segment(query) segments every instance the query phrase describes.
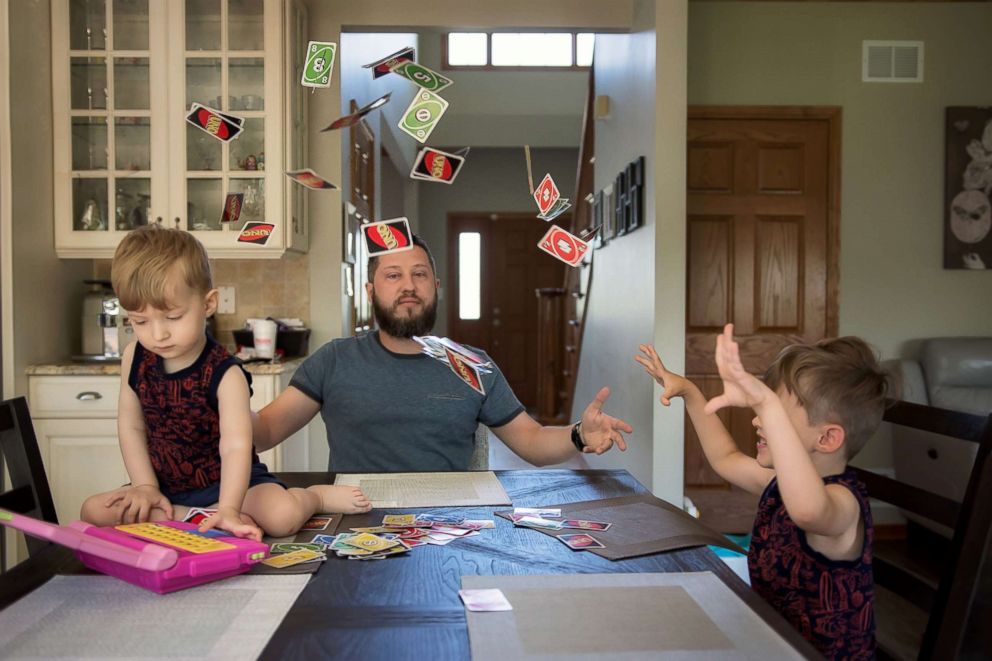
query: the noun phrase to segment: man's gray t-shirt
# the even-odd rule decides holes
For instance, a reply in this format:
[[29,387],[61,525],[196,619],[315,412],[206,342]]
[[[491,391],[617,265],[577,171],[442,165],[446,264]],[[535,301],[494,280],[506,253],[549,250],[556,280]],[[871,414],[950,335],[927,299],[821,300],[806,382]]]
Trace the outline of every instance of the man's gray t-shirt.
[[[447,365],[424,354],[398,354],[388,351],[382,344],[376,331],[363,336],[337,339],[324,345],[300,366],[290,384],[321,405],[321,415],[326,426],[330,453],[328,470],[335,472],[381,472],[466,470],[473,452],[475,431],[479,423],[496,428],[511,421],[524,409],[495,364],[491,373],[481,375],[486,395],[481,395],[455,375]],[[489,359],[482,351],[472,348],[478,353]]]

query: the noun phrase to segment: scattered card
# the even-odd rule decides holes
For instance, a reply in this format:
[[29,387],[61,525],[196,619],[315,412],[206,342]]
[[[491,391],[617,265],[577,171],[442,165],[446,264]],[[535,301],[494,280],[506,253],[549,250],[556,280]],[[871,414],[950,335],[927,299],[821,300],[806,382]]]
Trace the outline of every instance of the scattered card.
[[402,217],[394,219],[366,224],[361,227],[369,256],[378,256],[413,249],[412,235],[407,218]]
[[548,172],[534,191],[533,196],[537,204],[541,214],[545,214],[550,211],[561,195],[554,181]]
[[312,190],[324,190],[337,189],[337,186],[325,179],[310,168],[288,171],[284,173],[294,181]]
[[405,47],[375,62],[369,64],[363,65],[363,68],[372,68],[373,80],[389,74],[393,66],[404,61],[415,61],[415,49],[412,47]]
[[448,153],[428,147],[423,147],[418,154],[410,174],[411,178],[448,184],[452,184],[466,157]]
[[183,521],[195,524],[199,524],[218,511],[214,509],[193,507],[189,509]]
[[247,222],[244,226],[238,236],[237,242],[242,243],[248,243],[258,245],[265,245],[275,229],[275,225],[271,223],[259,222]]
[[480,394],[484,396],[486,392],[477,366],[459,354],[445,347],[446,356],[451,370],[464,382]]
[[556,225],[552,226],[537,245],[542,250],[573,267],[578,266],[584,256],[589,249],[589,243],[578,238]]
[[514,522],[518,525],[549,530],[559,530],[561,527],[561,522],[550,520],[534,516],[526,515]]
[[561,508],[537,508],[519,507],[512,510],[514,514],[528,515],[540,517],[550,517],[557,518],[561,517]]
[[262,561],[262,564],[278,568],[283,568],[310,561],[323,556],[323,553],[305,549],[301,549],[293,552],[272,556]]
[[561,534],[556,537],[572,549],[581,550],[591,548],[605,548],[605,545],[600,542],[595,538],[588,534],[584,533],[575,533],[571,534]]
[[433,92],[438,92],[448,87],[453,84],[452,80],[422,65],[412,61],[407,60],[398,62],[391,67],[391,71],[411,81],[425,90]]
[[307,48],[306,61],[302,76],[301,85],[314,88],[329,88],[336,51],[336,44],[331,42],[310,41]]
[[542,220],[549,222],[553,220],[572,207],[569,198],[559,198],[548,212],[538,215],[537,217]]
[[[227,143],[239,136],[243,129],[243,119],[224,114],[214,109],[198,103],[193,103],[186,117],[186,121],[221,141]],[[240,119],[241,123],[235,120]]]
[[402,514],[400,515],[384,515],[382,522],[383,526],[394,527],[408,527],[413,525],[418,515],[412,514]]
[[228,193],[226,196],[222,215],[221,222],[237,222],[240,216],[243,204],[244,197],[244,193]]
[[401,118],[398,127],[403,131],[421,143],[425,143],[448,107],[448,102],[441,97],[427,90],[421,90],[413,99]]
[[326,530],[332,519],[327,517],[312,517],[302,525],[301,530],[311,531],[318,530]]
[[458,593],[468,611],[479,611],[483,612],[494,611],[508,611],[512,610],[512,606],[508,601],[500,589],[460,589]]
[[391,92],[390,92],[350,114],[343,116],[336,120],[326,127],[319,131],[324,132],[350,127],[358,123],[361,119],[375,110],[385,105],[390,100]]
[[282,553],[288,553],[300,550],[306,550],[315,551],[323,554],[326,547],[324,544],[315,543],[285,542],[275,543],[271,545],[271,553],[275,554]]
[[416,522],[428,522],[432,524],[455,525],[461,524],[464,520],[464,518],[456,515],[451,515],[428,513],[423,513],[416,516]]
[[607,522],[602,522],[583,520],[564,520],[560,523],[562,528],[573,529],[591,530],[604,531],[609,529],[612,524]]
[[398,545],[399,542],[388,540],[378,536],[366,533],[359,533],[351,537],[341,540],[344,543],[360,549],[376,552],[380,552],[384,550]]

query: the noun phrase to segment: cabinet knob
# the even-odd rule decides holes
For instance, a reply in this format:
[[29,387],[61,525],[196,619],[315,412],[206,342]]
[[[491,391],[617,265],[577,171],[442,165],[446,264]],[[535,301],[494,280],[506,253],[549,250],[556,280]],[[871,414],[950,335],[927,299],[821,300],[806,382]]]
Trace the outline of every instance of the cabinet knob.
[[102,399],[102,395],[98,392],[92,391],[84,391],[77,394],[76,399],[80,401],[94,401]]

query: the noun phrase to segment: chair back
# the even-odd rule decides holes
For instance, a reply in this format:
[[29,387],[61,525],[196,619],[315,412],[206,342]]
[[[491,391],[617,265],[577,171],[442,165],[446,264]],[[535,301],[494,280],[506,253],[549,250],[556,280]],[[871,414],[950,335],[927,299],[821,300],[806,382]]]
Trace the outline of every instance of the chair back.
[[485,425],[479,424],[474,435],[474,448],[469,464],[469,470],[488,470],[489,466],[489,451],[488,436],[489,430]]
[[900,430],[908,429],[921,430],[947,437],[958,442],[977,446],[977,454],[963,500],[959,502],[915,486],[859,468],[853,467],[873,498],[953,529],[953,535],[947,554],[941,558],[936,587],[928,581],[913,566],[913,562],[903,563],[875,554],[873,568],[876,584],[900,596],[929,614],[919,653],[920,659],[952,659],[957,657],[964,643],[965,631],[978,590],[980,573],[992,572],[988,559],[992,510],[988,505],[992,500],[992,415],[983,416],[900,401],[891,403],[882,419],[892,425],[893,454],[900,452]]
[[[53,523],[58,523],[55,507],[25,397],[18,397],[0,402],[0,450],[10,478],[10,487],[0,493],[0,507],[9,510]],[[29,553],[36,553],[50,543],[43,540],[25,536]]]

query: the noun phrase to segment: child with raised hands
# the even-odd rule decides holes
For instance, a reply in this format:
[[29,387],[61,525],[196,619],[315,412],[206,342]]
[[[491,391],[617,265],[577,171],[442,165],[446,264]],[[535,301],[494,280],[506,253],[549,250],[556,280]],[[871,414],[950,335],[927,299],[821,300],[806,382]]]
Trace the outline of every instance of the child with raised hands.
[[230,353],[206,333],[206,319],[216,311],[219,293],[212,283],[209,261],[202,245],[191,233],[150,225],[129,232],[118,246],[112,264],[111,281],[123,309],[127,310],[137,341],[129,345],[122,356],[118,419],[119,443],[131,484],[110,492],[89,497],[82,506],[81,518],[97,526],[181,518],[192,507],[216,508],[216,512],[200,524],[201,532],[216,527],[238,536],[260,540],[263,532],[276,537],[295,533],[315,512],[363,512],[372,505],[358,488],[326,485],[287,489],[259,460],[253,448],[250,400],[250,376]]
[[[867,492],[847,464],[877,428],[884,410],[887,383],[872,351],[862,339],[849,337],[824,340],[813,345],[793,345],[782,350],[761,380],[744,370],[731,323],[717,339],[716,360],[725,392],[708,402],[695,384],[667,370],[652,346],[642,344],[636,360],[664,389],[660,402],[668,407],[673,397],[682,397],[705,454],[714,471],[730,483],[760,496],[747,562],[752,586],[828,659],[871,659],[875,653],[872,562],[872,521]],[[728,406],[753,408],[758,438],[756,458],[742,453],[715,413]]]

